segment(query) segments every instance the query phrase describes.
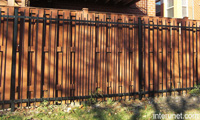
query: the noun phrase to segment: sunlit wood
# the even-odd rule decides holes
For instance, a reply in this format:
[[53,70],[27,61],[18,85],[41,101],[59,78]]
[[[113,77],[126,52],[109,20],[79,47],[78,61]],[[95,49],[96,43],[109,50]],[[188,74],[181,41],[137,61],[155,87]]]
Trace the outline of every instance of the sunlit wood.
[[[10,108],[9,101],[11,97],[11,75],[12,65],[16,65],[14,92],[15,98],[19,104],[15,104],[16,107],[31,105],[38,105],[43,99],[47,100],[51,100],[50,104],[53,104],[58,99],[64,103],[81,102],[88,100],[91,94],[102,90],[102,94],[116,100],[122,99],[137,98],[143,94],[147,97],[165,95],[171,95],[184,92],[199,83],[200,54],[200,40],[199,21],[188,20],[188,18],[180,19],[163,18],[159,17],[138,16],[123,14],[118,14],[112,13],[108,14],[99,12],[91,12],[84,8],[82,11],[33,8],[23,7],[18,9],[20,17],[17,24],[18,28],[15,32],[13,26],[13,21],[17,16],[9,17],[1,16],[0,33],[0,101],[5,108]],[[17,33],[16,63],[12,63],[12,52],[13,32]],[[1,7],[1,15],[7,15],[14,16],[14,7]],[[106,100],[107,98],[100,97],[98,100]]]

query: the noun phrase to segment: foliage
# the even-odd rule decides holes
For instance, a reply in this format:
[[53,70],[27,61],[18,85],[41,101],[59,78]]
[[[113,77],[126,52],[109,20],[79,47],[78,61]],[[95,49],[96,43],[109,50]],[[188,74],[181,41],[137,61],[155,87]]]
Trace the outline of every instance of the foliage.
[[40,106],[44,107],[49,105],[49,102],[45,100],[39,104],[41,105]]
[[110,98],[107,99],[107,104],[110,105],[111,105],[115,102]]
[[103,97],[103,93],[101,89],[98,88],[95,92],[90,94],[90,97],[87,101],[89,105],[95,104],[97,102],[97,98],[102,97]]
[[195,87],[195,88],[191,90],[190,91],[189,93],[191,94],[189,95],[196,96],[200,95],[200,85],[196,86]]

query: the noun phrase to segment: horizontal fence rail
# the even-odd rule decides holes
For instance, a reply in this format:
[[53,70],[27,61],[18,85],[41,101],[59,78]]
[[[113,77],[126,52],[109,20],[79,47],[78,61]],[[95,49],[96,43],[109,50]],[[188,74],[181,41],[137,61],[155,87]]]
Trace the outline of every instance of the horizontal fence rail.
[[[200,22],[192,20],[185,19],[176,19],[153,17],[128,15],[124,14],[104,13],[88,12],[87,10],[79,11],[50,9],[30,8],[1,7],[0,10],[0,103],[2,109],[12,107],[12,111],[16,107],[21,107],[37,105],[44,100],[48,100],[52,104],[56,101],[60,101],[66,103],[87,101],[88,98],[96,98],[100,100],[105,100],[109,97],[114,100],[125,99],[132,99],[146,97],[169,95],[173,95],[176,93],[182,94],[188,90],[199,84],[200,66],[199,62],[200,58],[198,54],[200,50]],[[93,94],[100,90],[99,95]]]

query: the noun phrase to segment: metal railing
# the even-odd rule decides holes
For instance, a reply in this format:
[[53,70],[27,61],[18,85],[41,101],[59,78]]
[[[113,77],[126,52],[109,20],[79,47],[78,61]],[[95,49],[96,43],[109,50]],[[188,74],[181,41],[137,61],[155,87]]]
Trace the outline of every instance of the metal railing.
[[[175,19],[141,16],[134,16],[122,14],[91,13],[86,11],[52,10],[47,9],[2,7],[0,11],[0,54],[0,69],[1,73],[0,78],[0,103],[3,109],[8,108],[10,103],[13,112],[16,105],[22,107],[32,105],[36,105],[44,100],[53,101],[60,101],[67,103],[77,101],[83,102],[92,97],[97,99],[104,100],[109,97],[115,100],[122,99],[131,99],[161,95],[165,95],[164,93],[170,94],[177,92],[181,94],[199,84],[199,62],[200,38],[199,21],[194,21],[186,19]],[[91,95],[98,89],[102,89],[102,96]]]

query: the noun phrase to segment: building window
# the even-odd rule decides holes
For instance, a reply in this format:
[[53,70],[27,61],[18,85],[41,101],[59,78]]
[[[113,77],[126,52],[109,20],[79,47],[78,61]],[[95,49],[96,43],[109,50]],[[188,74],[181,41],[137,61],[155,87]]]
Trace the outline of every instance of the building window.
[[182,0],[182,17],[188,17],[188,3],[187,5],[188,1],[189,0]]
[[167,0],[167,17],[174,17],[174,0]]

